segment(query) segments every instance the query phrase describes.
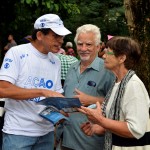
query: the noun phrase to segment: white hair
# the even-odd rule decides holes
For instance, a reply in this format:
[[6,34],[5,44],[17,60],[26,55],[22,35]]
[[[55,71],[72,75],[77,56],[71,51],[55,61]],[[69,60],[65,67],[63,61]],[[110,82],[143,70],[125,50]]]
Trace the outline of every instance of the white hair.
[[85,25],[78,27],[76,31],[76,35],[74,39],[74,41],[77,45],[77,40],[80,33],[84,33],[91,32],[95,34],[95,44],[98,45],[99,45],[101,41],[101,37],[100,28],[99,28],[95,25],[89,24],[85,24]]

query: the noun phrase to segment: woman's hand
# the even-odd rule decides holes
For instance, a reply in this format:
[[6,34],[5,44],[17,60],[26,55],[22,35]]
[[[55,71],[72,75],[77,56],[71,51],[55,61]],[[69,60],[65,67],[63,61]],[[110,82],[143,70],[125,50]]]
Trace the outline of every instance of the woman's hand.
[[78,108],[78,112],[79,111],[83,113],[88,117],[89,121],[95,124],[97,124],[101,125],[101,120],[103,117],[101,109],[101,106],[99,102],[96,102],[96,108],[94,109],[89,108],[82,106],[80,107],[82,108]]

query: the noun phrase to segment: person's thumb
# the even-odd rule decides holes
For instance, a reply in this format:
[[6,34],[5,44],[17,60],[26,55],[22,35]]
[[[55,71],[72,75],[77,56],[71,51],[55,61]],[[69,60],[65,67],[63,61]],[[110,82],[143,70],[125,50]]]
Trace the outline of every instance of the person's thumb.
[[75,89],[76,94],[81,94],[83,92],[79,91],[81,90]]
[[101,109],[101,106],[99,102],[97,101],[96,103],[97,109]]

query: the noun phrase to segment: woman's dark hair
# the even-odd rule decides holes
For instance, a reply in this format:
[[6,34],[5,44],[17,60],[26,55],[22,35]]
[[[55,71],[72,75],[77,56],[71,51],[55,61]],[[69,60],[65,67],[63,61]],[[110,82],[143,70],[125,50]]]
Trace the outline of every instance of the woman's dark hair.
[[136,41],[128,37],[124,37],[116,36],[112,38],[106,43],[106,47],[108,47],[113,50],[115,56],[117,57],[122,55],[126,55],[126,59],[124,63],[124,64],[127,69],[131,69],[137,64],[139,60],[141,55],[141,51],[140,46]]
[[49,29],[34,29],[32,33],[32,39],[35,40],[37,39],[37,36],[36,35],[38,31],[40,31],[45,35],[50,34],[48,33],[52,30],[48,28]]

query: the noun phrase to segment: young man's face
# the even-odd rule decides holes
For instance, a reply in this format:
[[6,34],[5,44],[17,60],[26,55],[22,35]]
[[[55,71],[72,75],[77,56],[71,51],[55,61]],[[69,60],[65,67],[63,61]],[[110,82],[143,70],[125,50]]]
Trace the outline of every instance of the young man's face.
[[52,31],[51,31],[46,35],[45,36],[42,32],[41,34],[42,34],[40,39],[40,43],[43,47],[43,52],[46,53],[50,52],[55,53],[57,53],[62,45],[64,37],[59,35],[58,35]]

